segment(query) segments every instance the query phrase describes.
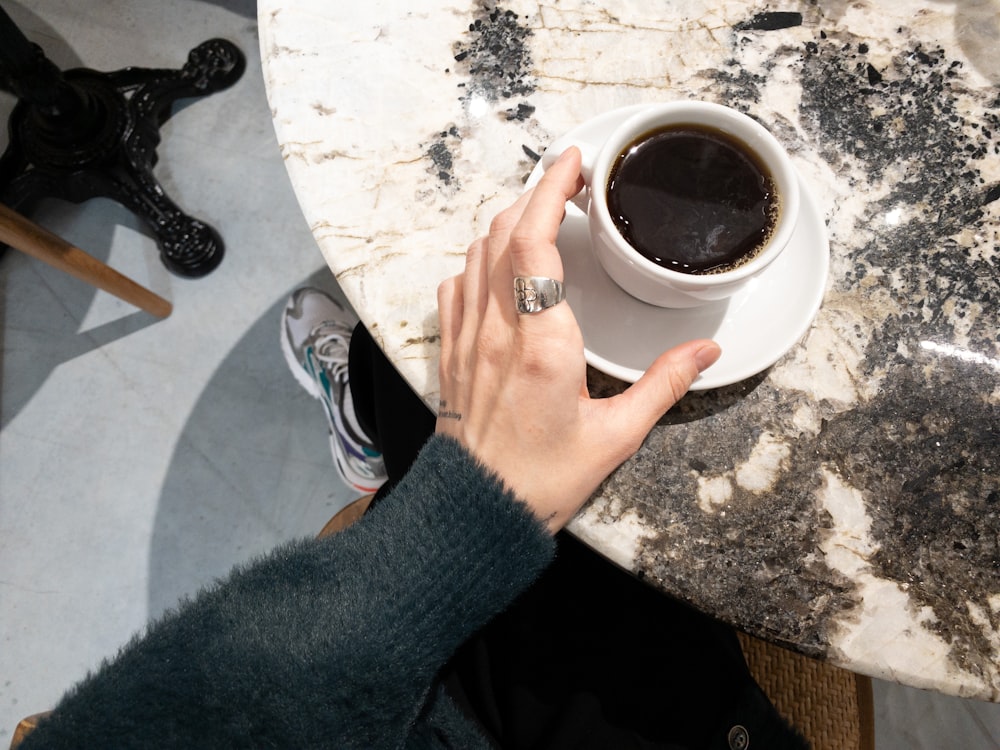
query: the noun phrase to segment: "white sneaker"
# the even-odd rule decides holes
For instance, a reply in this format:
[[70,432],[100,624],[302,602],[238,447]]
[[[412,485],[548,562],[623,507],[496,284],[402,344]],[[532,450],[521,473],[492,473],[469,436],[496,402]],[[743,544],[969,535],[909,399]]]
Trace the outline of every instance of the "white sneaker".
[[281,347],[292,373],[303,387],[323,404],[328,421],[331,449],[336,467],[346,483],[365,493],[375,492],[387,479],[383,458],[358,423],[354,411],[348,376],[348,360],[349,342],[358,319],[334,299],[318,289],[306,287],[295,292],[286,305],[282,316]]

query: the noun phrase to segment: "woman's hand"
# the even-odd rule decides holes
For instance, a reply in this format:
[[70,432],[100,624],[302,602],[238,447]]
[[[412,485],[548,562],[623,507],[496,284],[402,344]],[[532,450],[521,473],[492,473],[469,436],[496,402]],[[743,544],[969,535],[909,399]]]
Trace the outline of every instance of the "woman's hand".
[[518,314],[515,307],[514,276],[542,276],[563,280],[563,268],[555,243],[567,200],[581,188],[579,151],[571,147],[546,172],[539,183],[493,220],[488,237],[476,240],[469,248],[464,273],[441,283],[438,293],[442,342],[440,366],[441,396],[436,431],[456,438],[525,502],[553,533],[564,526],[610,473],[637,450],[657,419],[684,395],[697,375],[717,360],[721,350],[714,342],[703,340],[688,342],[661,355],[638,382],[621,394],[605,400],[588,397],[582,335],[569,305],[561,303],[535,314]]

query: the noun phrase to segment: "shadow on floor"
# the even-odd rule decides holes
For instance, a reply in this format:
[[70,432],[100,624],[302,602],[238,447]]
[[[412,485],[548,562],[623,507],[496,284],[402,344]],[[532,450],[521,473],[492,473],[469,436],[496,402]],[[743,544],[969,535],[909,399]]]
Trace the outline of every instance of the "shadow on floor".
[[[149,614],[153,618],[199,587],[228,572],[234,565],[266,551],[286,539],[315,535],[338,509],[358,495],[342,483],[334,468],[330,452],[326,421],[321,405],[296,383],[279,349],[280,318],[288,295],[282,295],[239,341],[209,381],[179,436],[158,504],[150,545],[149,572]],[[322,268],[302,283],[325,289],[343,300],[327,268]]]
[[[32,398],[58,366],[159,322],[154,316],[138,310],[81,331],[81,323],[91,308],[97,289],[45,264],[8,248],[0,257],[0,264],[8,267],[0,277],[0,291],[4,304],[0,306],[0,345],[4,345],[2,427],[6,426]],[[124,209],[107,199],[95,199],[79,206],[51,199],[41,202],[33,217],[38,223],[84,249],[98,260],[107,263],[116,234],[123,230],[135,236],[134,251],[156,257],[157,250],[152,238],[142,236],[141,222]],[[8,328],[6,311],[14,307],[18,310],[16,319],[25,322],[18,332]],[[159,283],[153,291],[170,297]]]

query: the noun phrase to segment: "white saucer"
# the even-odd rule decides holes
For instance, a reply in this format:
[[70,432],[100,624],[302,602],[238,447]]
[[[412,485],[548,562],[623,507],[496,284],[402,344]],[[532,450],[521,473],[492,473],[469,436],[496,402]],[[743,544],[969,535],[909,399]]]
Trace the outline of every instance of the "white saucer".
[[[586,215],[572,202],[567,203],[566,216],[556,241],[562,256],[567,299],[579,323],[584,339],[586,360],[592,367],[621,380],[634,383],[661,353],[674,346],[695,338],[711,338],[723,348],[721,358],[695,380],[690,390],[705,390],[733,384],[767,369],[796,344],[810,327],[823,299],[829,265],[829,241],[817,205],[800,178],[801,206],[797,227],[784,253],[746,287],[729,299],[689,309],[668,309],[649,305],[625,293],[609,278],[592,253]],[[619,122],[636,110],[636,106],[614,110],[586,122],[568,134],[599,143]],[[529,187],[539,180],[543,170],[539,162],[528,180]]]

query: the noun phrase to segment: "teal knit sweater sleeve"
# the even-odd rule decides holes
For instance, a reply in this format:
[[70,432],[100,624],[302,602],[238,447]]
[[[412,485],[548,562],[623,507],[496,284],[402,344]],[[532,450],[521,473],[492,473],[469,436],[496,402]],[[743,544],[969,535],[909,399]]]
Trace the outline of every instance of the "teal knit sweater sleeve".
[[293,542],[234,572],[162,618],[63,698],[53,715],[29,736],[23,749],[95,747],[108,748],[370,748],[471,746],[472,732],[435,684],[435,675],[462,642],[527,588],[553,557],[554,541],[526,507],[452,439],[433,437],[401,484],[357,524],[328,539]]

